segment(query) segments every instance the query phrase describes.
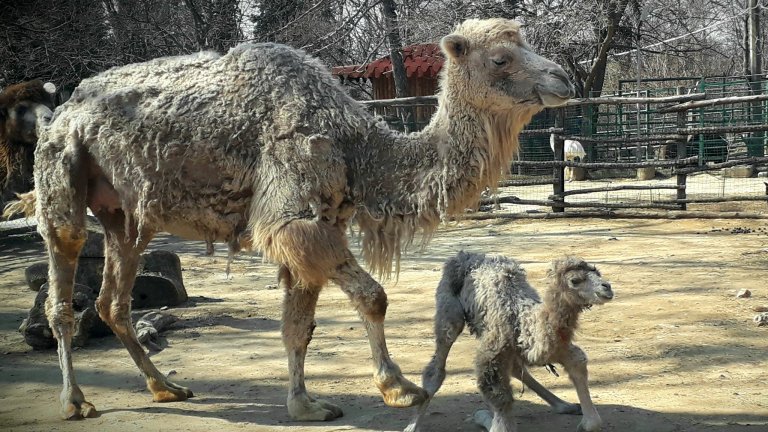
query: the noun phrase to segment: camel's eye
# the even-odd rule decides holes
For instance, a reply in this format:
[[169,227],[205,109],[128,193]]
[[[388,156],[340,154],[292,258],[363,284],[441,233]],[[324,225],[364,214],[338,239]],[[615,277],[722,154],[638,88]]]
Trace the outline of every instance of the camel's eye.
[[500,67],[505,65],[507,64],[507,60],[503,58],[493,58],[492,61],[495,65]]
[[571,285],[578,285],[584,282],[585,280],[584,278],[576,277],[572,278],[570,280]]

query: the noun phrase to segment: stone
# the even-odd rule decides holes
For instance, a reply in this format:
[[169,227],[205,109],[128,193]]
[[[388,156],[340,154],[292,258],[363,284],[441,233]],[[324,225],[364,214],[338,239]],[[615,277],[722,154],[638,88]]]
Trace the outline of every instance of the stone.
[[741,165],[743,166],[738,166],[723,168],[722,172],[724,177],[729,178],[751,178],[754,172],[754,167],[750,165]]
[[142,254],[139,268],[139,272],[134,283],[132,307],[136,309],[150,308],[166,306],[176,306],[188,300],[188,295],[183,284],[180,260],[174,252],[160,250]]
[[758,327],[768,326],[768,312],[765,312],[755,315],[754,320]]
[[747,298],[751,297],[751,291],[747,289],[743,289],[739,291],[738,292],[736,295],[737,298]]
[[[72,347],[79,347],[84,346],[90,337],[98,337],[111,334],[109,327],[101,321],[95,308],[94,303],[98,295],[98,291],[82,284],[75,284],[73,288],[73,299],[72,303],[74,312],[75,326],[72,342]],[[48,296],[48,284],[46,283],[41,286],[35,299],[34,304],[19,330],[24,337],[26,343],[36,350],[42,350],[56,347],[57,343],[50,328],[45,312],[45,303]]]
[[655,167],[640,167],[642,168],[637,168],[637,179],[640,180],[650,180],[654,179],[656,175],[656,171]]
[[37,292],[43,284],[47,281],[48,275],[48,266],[47,262],[41,262],[30,265],[25,271],[25,279],[28,285],[31,290]]

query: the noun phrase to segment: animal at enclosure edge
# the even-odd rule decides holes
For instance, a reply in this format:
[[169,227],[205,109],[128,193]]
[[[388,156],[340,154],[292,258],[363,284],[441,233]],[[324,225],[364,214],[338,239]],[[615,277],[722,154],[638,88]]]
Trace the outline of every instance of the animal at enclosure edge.
[[[583,160],[586,156],[586,152],[580,142],[576,140],[565,139],[563,144],[564,150],[564,158],[566,161],[579,162]],[[573,167],[565,167],[565,178],[569,181],[574,181],[574,171]],[[553,152],[555,151],[555,134],[550,134],[550,146]]]
[[405,134],[392,130],[348,95],[324,64],[299,50],[277,44],[239,44],[224,55],[206,52],[188,56],[162,58],[108,70],[83,81],[42,132],[35,154],[35,191],[22,196],[20,206],[37,215],[39,231],[48,245],[51,287],[47,312],[58,347],[63,379],[60,414],[67,420],[97,415],[75,380],[70,343],[72,336],[70,293],[78,253],[85,239],[85,208],[89,208],[105,230],[105,272],[97,306],[99,314],[122,342],[144,376],[155,402],[181,401],[193,396],[192,391],[171,381],[156,368],[130,330],[130,290],[140,254],[157,232],[165,231],[185,238],[226,242],[233,253],[242,249],[261,251],[266,259],[278,264],[278,282],[284,290],[282,336],[289,362],[287,410],[294,421],[330,420],[343,415],[339,406],[311,396],[304,385],[304,360],[313,329],[315,307],[321,288],[331,280],[347,294],[365,326],[372,350],[373,379],[387,405],[399,408],[422,404],[428,394],[405,378],[389,354],[383,330],[388,300],[383,287],[359,264],[347,246],[346,229],[353,215],[362,237],[362,256],[373,273],[383,277],[398,273],[401,253],[420,232],[423,245],[442,221],[477,204],[482,189],[495,183],[518,149],[518,133],[542,108],[560,106],[576,94],[562,67],[530,51],[516,22],[502,19],[469,19],[440,41],[445,57],[438,108],[430,123],[420,132]]
[[33,155],[38,135],[38,126],[51,117],[54,106],[55,85],[49,82],[44,84],[41,80],[32,80],[9,85],[0,92],[0,208],[17,193],[29,192],[33,187]]
[[[513,392],[510,382],[510,375],[521,381],[549,404],[557,414],[583,415],[577,431],[594,432],[601,430],[602,421],[591,399],[588,386],[587,357],[583,350],[572,342],[581,312],[612,300],[614,295],[611,285],[595,266],[577,257],[568,256],[554,260],[547,273],[548,286],[542,297],[528,282],[525,271],[518,262],[504,256],[462,252],[445,262],[436,294],[436,310],[434,322],[435,352],[422,374],[422,386],[430,397],[418,407],[405,432],[419,431],[430,400],[440,388],[446,376],[446,360],[452,346],[466,325],[479,341],[475,359],[475,367],[478,386],[491,411],[479,410],[474,415],[474,421],[491,432],[515,432],[516,428],[513,412]],[[553,373],[557,374],[552,362],[562,364],[576,389],[580,404],[565,402],[536,381],[528,370],[528,366],[546,366]]]

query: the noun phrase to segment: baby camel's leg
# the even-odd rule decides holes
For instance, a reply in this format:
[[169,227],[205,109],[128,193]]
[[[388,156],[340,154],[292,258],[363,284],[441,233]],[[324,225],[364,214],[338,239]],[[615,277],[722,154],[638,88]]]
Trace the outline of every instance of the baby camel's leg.
[[287,402],[287,407],[290,415],[293,419],[301,421],[325,421],[334,419],[343,415],[342,410],[338,407],[328,402],[310,397],[307,393],[304,380],[304,363],[308,345],[311,340],[315,324],[314,318],[317,300],[322,286],[308,286],[300,285],[294,282],[288,267],[281,266],[278,275],[279,282],[284,290],[282,333],[284,345],[288,355],[290,387]]
[[109,326],[125,347],[146,379],[147,387],[152,393],[154,402],[164,402],[181,401],[193,396],[190,390],[173,383],[158,371],[138,341],[136,334],[131,322],[131,296],[140,255],[152,237],[153,233],[144,233],[137,243],[136,225],[129,227],[130,233],[125,232],[124,216],[121,211],[113,214],[98,214],[97,216],[104,226],[105,232],[105,264],[101,291],[96,301],[96,307],[102,320]]
[[382,286],[360,267],[350,252],[346,250],[346,261],[338,267],[336,272],[331,278],[349,297],[356,308],[363,322],[367,332],[375,369],[374,376],[374,381],[383,396],[384,402],[391,407],[407,407],[421,404],[427,397],[426,393],[416,385],[403,377],[400,369],[389,356],[384,333],[384,320],[387,307],[387,297]]
[[512,372],[513,376],[522,382],[526,386],[532,390],[550,405],[555,413],[562,414],[582,415],[580,404],[569,403],[561,399],[546,388],[533,377],[526,368],[518,365],[518,366],[513,367]]
[[419,424],[425,413],[432,398],[440,388],[445,378],[446,373],[445,369],[447,357],[452,346],[463,330],[465,322],[463,309],[458,299],[446,290],[439,288],[436,303],[436,312],[434,326],[436,348],[431,360],[424,370],[422,376],[422,386],[427,393],[428,397],[418,408],[404,432],[414,432],[419,430]]
[[480,424],[491,432],[513,432],[517,430],[512,412],[513,402],[513,395],[510,383],[510,375],[512,355],[509,351],[495,352],[490,349],[490,345],[482,340],[481,345],[477,356],[476,363],[478,385],[486,401],[491,407],[493,415],[492,420],[481,412],[476,413],[475,418]]
[[591,399],[588,384],[587,357],[585,353],[577,346],[571,345],[561,361],[575,387],[583,413],[583,417],[577,429],[580,432],[596,432],[600,430],[602,426],[602,421]]

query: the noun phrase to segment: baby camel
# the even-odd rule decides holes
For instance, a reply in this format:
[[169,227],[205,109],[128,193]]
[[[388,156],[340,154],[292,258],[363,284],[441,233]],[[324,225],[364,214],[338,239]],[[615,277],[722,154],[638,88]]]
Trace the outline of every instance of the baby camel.
[[[423,385],[429,397],[418,409],[405,432],[416,432],[431,399],[441,386],[446,374],[445,365],[450,348],[462,331],[466,322],[470,330],[480,341],[475,360],[478,385],[492,412],[478,411],[474,419],[491,432],[512,432],[516,430],[512,412],[513,398],[510,375],[521,381],[552,406],[555,412],[565,414],[584,414],[577,431],[600,431],[602,421],[591,400],[588,387],[587,355],[572,342],[580,313],[593,305],[602,304],[614,298],[611,286],[594,266],[577,257],[566,257],[554,261],[548,272],[549,286],[542,301],[537,292],[527,281],[525,272],[516,261],[502,256],[460,252],[445,264],[441,280],[437,289],[435,327],[436,351],[422,375]],[[552,362],[562,364],[576,389],[581,405],[564,402],[535,380],[527,371],[527,366],[551,366]]]

